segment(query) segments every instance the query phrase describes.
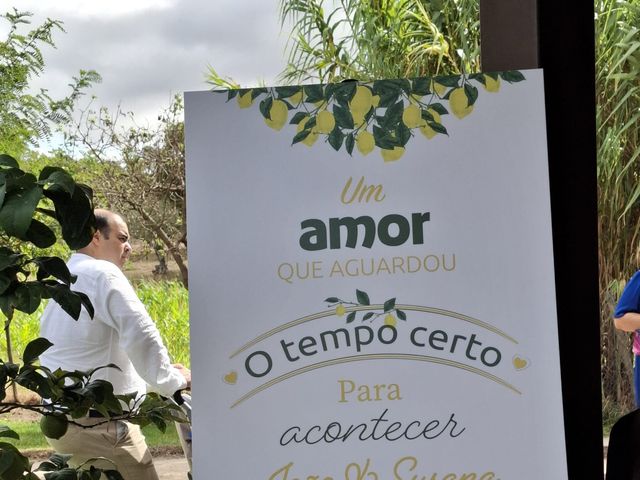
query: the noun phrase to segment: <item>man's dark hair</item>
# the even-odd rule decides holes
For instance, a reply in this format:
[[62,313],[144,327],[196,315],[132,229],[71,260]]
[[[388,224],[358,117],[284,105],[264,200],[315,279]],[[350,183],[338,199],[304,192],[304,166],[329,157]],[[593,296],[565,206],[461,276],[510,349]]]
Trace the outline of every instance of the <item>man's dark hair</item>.
[[109,239],[110,231],[109,219],[106,215],[99,213],[95,215],[96,223],[96,227],[106,239]]

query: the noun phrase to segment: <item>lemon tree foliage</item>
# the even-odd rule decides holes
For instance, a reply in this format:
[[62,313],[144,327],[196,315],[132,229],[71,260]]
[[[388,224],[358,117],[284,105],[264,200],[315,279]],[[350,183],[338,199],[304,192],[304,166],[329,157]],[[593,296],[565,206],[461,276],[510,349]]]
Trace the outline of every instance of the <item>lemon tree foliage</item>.
[[524,76],[519,71],[440,77],[425,77],[412,79],[380,80],[368,84],[351,81],[334,84],[228,90],[228,101],[236,97],[239,108],[246,109],[257,103],[266,125],[279,132],[288,123],[296,126],[291,145],[301,143],[311,148],[320,138],[337,151],[344,148],[350,156],[355,149],[364,157],[378,147],[384,162],[396,161],[404,154],[407,144],[418,132],[428,139],[448,133],[441,117],[450,113],[460,120],[471,113],[479,97],[479,86],[487,92],[495,93],[499,91],[501,81],[512,83],[524,80]]
[[[115,395],[111,383],[91,377],[102,368],[119,368],[115,365],[109,365],[86,371],[51,370],[38,364],[38,357],[53,345],[45,338],[37,338],[27,344],[22,355],[22,364],[0,359],[0,415],[19,409],[27,409],[44,415],[41,424],[42,433],[57,439],[64,434],[69,424],[86,415],[90,409],[100,412],[106,419],[119,418],[143,425],[153,423],[164,431],[168,422],[185,421],[181,411],[174,403],[151,393],[137,399],[136,394]],[[93,212],[92,189],[77,183],[63,168],[45,166],[38,176],[24,171],[12,156],[1,154],[0,159],[0,237],[18,243],[31,243],[36,249],[51,247],[58,239],[56,234],[43,220],[48,217],[57,223],[63,239],[70,248],[75,249],[86,246],[95,231],[95,218]],[[30,314],[35,312],[43,299],[55,300],[74,319],[78,318],[83,307],[92,317],[93,308],[87,296],[71,289],[75,279],[61,258],[50,256],[29,256],[9,246],[1,246],[0,251],[0,310],[5,318],[5,331],[9,328],[15,310]],[[37,479],[28,459],[12,444],[0,441],[0,480]],[[49,469],[44,477],[50,480],[96,478],[97,468],[84,468],[72,469],[62,463],[56,468],[56,464],[49,462],[44,469]],[[7,390],[17,384],[50,402],[27,405],[7,396]],[[18,435],[9,428],[0,426],[0,437],[17,439]],[[117,480],[123,478],[114,470],[101,471],[110,479]]]
[[[396,298],[392,298],[385,301],[380,309],[373,308],[369,296],[366,292],[356,289],[356,301],[351,301],[343,300],[337,297],[329,297],[324,300],[331,308],[335,307],[335,314],[338,316],[344,316],[347,312],[347,306],[358,307],[372,307],[372,308],[367,308],[367,312],[362,315],[361,322],[368,321],[372,322],[378,318],[384,315],[384,325],[395,327],[398,319],[405,321],[407,317],[405,311],[396,308]],[[346,319],[347,324],[354,322],[357,317],[357,310],[352,310],[347,314]],[[378,312],[375,310],[382,310]]]
[[0,42],[0,152],[11,153],[15,155],[24,154],[29,146],[36,144],[38,139],[50,137],[53,126],[70,121],[74,105],[85,89],[93,83],[100,81],[100,76],[94,71],[82,69],[70,84],[71,92],[67,97],[60,99],[53,99],[44,88],[36,91],[30,85],[30,81],[42,73],[45,63],[41,48],[54,45],[53,36],[56,31],[63,31],[62,22],[56,20],[48,19],[31,30],[24,32],[22,27],[29,25],[32,14],[14,9],[0,16],[7,24],[7,34]]

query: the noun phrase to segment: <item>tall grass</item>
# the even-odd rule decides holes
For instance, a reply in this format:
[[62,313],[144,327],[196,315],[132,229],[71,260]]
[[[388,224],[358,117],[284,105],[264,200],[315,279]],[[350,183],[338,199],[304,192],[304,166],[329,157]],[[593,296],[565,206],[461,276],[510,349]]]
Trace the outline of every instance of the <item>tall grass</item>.
[[[144,281],[134,285],[138,295],[145,305],[157,326],[174,362],[178,362],[190,366],[189,349],[189,323],[188,292],[179,281],[159,282]],[[21,362],[22,354],[28,342],[39,336],[39,319],[44,309],[44,301],[33,315],[28,315],[17,311],[11,325],[14,359]],[[0,358],[7,359],[7,354],[5,342],[0,342]]]
[[284,83],[301,83],[309,81],[336,82],[347,79],[370,80],[384,78],[400,78],[477,72],[479,68],[479,2],[475,0],[376,0],[372,1],[354,0],[281,0],[280,17],[283,24],[291,24],[293,28],[288,41],[288,66],[280,77]]
[[[597,53],[596,66],[597,110],[599,235],[599,279],[601,310],[602,366],[603,404],[606,410],[623,411],[633,407],[631,345],[629,335],[616,331],[611,321],[613,309],[627,279],[637,270],[640,251],[640,180],[640,0],[595,0]],[[579,328],[580,319],[576,319],[576,328]]]

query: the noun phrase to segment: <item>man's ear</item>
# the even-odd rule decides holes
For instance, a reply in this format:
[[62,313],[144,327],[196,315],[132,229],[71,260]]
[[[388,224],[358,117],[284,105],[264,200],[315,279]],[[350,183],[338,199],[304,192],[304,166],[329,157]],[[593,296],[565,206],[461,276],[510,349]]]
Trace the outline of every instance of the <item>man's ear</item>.
[[96,230],[93,235],[91,242],[91,244],[96,245],[98,244],[101,238],[101,234],[100,230]]

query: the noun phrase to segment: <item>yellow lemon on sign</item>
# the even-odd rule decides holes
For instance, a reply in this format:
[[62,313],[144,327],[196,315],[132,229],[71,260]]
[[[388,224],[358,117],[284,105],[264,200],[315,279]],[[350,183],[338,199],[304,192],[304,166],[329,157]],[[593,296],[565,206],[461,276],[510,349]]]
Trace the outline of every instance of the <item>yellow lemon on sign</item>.
[[357,111],[353,112],[352,111],[352,116],[354,123],[354,128],[357,128],[363,125],[365,121],[365,118],[366,112],[362,112]]
[[328,134],[332,132],[335,126],[335,120],[334,115],[330,112],[323,110],[317,115],[316,124],[316,129],[318,133]]
[[342,316],[345,314],[346,310],[344,306],[344,305],[341,304],[336,307],[336,309],[335,314],[338,316]]
[[361,112],[365,114],[368,112],[373,104],[373,94],[371,90],[367,87],[363,86],[356,86],[356,92],[351,100],[349,104],[352,112]]
[[397,323],[397,321],[394,315],[390,314],[387,314],[384,319],[384,323],[385,325],[395,327]]
[[412,104],[404,109],[402,116],[403,123],[409,128],[415,128],[422,125],[426,123],[422,118],[421,113],[421,109],[416,105]]
[[431,91],[434,92],[440,97],[444,96],[446,92],[446,86],[443,85],[432,80],[431,85]]
[[449,104],[452,112],[457,118],[461,119],[465,117],[471,113],[473,109],[473,105],[469,105],[467,96],[465,92],[464,88],[455,88],[449,97]]
[[374,150],[375,142],[373,134],[367,131],[361,131],[356,138],[356,145],[358,150],[361,154],[365,156]]
[[491,76],[485,75],[484,80],[485,78],[485,82],[484,87],[486,91],[491,92],[498,92],[500,87],[500,81],[499,77],[496,79],[492,78]]
[[250,90],[246,92],[246,93],[238,95],[237,100],[237,102],[240,108],[247,108],[251,106],[253,102],[252,95],[252,90]]
[[[432,129],[429,125],[425,123],[420,129],[422,134],[429,139],[431,139],[438,133]],[[436,123],[441,123],[441,117],[436,111],[432,109],[426,110],[431,114],[433,118]]]
[[390,162],[395,161],[402,157],[406,148],[397,146],[392,149],[394,150],[385,149],[381,149],[381,154],[385,162]]
[[303,92],[301,89],[300,91],[291,96],[289,100],[293,105],[297,105],[302,101],[303,97]]
[[279,131],[281,130],[287,121],[288,111],[287,105],[281,100],[274,100],[270,110],[270,119],[265,118],[265,122],[269,127]]

